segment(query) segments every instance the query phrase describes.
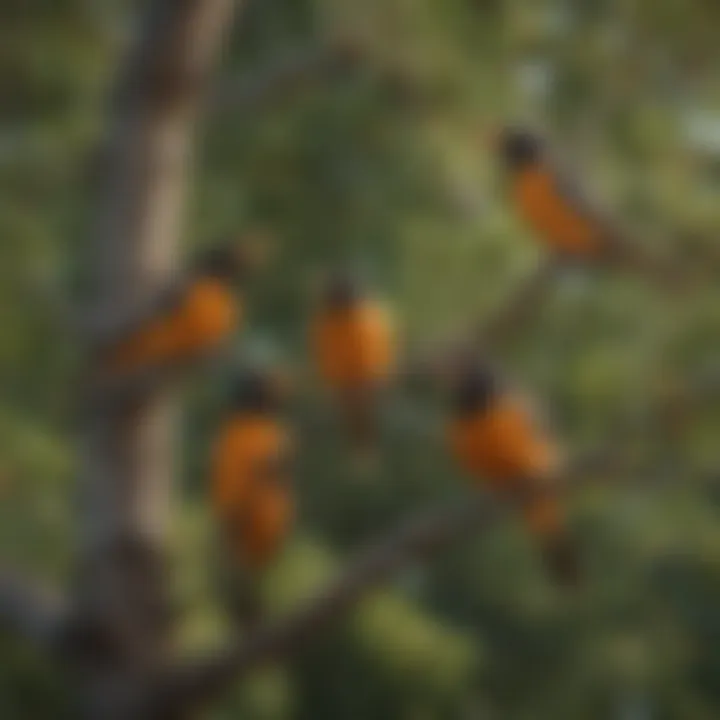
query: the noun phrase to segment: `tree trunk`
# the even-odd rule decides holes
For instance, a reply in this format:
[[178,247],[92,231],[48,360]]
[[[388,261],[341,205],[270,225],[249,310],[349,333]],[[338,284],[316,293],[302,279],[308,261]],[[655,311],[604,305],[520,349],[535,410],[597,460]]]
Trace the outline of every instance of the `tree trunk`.
[[[163,559],[170,509],[173,469],[173,404],[165,391],[154,390],[121,403],[91,399],[83,416],[80,549],[77,617],[71,625],[70,637],[86,690],[86,714],[90,717],[114,718],[141,717],[143,712],[133,704],[165,655],[168,631]],[[100,157],[98,215],[91,239],[93,290],[92,307],[114,317],[152,295],[169,282],[178,262],[179,238],[191,164],[194,128],[209,73],[222,45],[223,30],[229,25],[235,3],[231,0],[156,0],[152,5],[127,60],[111,102],[107,133]],[[97,360],[91,357],[88,373],[92,378]]]

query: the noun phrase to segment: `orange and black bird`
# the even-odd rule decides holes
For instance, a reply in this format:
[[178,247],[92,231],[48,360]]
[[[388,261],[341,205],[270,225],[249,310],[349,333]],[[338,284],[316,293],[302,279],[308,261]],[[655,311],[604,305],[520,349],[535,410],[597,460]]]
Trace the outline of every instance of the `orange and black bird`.
[[104,345],[102,351],[108,359],[105,368],[114,375],[129,374],[150,368],[155,369],[196,360],[216,350],[232,337],[241,324],[244,312],[242,293],[243,283],[262,261],[262,243],[239,241],[216,246],[200,253],[183,277],[159,299],[155,306],[143,317],[123,331],[120,338]]
[[350,272],[340,271],[332,274],[325,288],[320,305],[311,325],[311,349],[320,378],[329,389],[344,420],[349,436],[360,458],[371,456],[377,442],[379,402],[395,371],[396,339],[392,321],[387,307],[376,297],[369,293],[357,276]]
[[514,393],[504,388],[496,373],[479,362],[463,367],[454,380],[452,390],[452,413],[448,430],[451,453],[462,468],[488,486],[502,497],[517,502],[522,509],[525,524],[540,546],[544,561],[553,579],[567,586],[578,582],[579,570],[574,544],[567,530],[557,480],[561,462],[558,448],[524,401]]
[[270,566],[280,550],[293,525],[295,506],[292,478],[293,472],[294,440],[284,418],[287,390],[285,381],[271,370],[246,369],[236,381],[232,392],[230,406],[212,451],[211,470],[211,497],[214,514],[224,539],[224,544],[235,565],[254,577]]
[[501,132],[498,143],[499,154],[507,176],[510,200],[519,215],[541,243],[560,258],[588,263],[604,263],[636,270],[669,282],[674,279],[674,271],[629,242],[618,228],[591,204],[575,181],[562,174],[549,155],[543,137],[527,129],[510,127]]

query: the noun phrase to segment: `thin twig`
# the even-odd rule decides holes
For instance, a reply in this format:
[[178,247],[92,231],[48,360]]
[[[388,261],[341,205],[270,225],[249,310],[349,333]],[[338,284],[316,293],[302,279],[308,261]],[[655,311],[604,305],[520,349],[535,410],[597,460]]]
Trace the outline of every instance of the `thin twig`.
[[520,283],[509,295],[497,310],[488,317],[484,316],[476,321],[471,328],[459,337],[432,344],[430,348],[414,353],[402,363],[401,373],[410,377],[422,376],[441,376],[453,373],[457,367],[468,359],[481,357],[486,358],[499,347],[508,341],[512,334],[522,329],[537,310],[539,304],[551,284],[557,276],[559,265],[555,260],[548,260],[543,262]]
[[494,315],[479,322],[473,340],[475,347],[482,350],[489,348],[495,348],[507,341],[510,335],[523,327],[534,314],[551,284],[557,279],[560,266],[555,259],[549,259],[541,262],[539,266],[523,280]]

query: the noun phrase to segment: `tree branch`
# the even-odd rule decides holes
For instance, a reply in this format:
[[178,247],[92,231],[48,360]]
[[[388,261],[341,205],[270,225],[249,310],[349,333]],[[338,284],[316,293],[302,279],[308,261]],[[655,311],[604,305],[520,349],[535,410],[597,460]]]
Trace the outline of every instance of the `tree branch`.
[[189,661],[174,668],[162,679],[156,700],[162,707],[199,702],[221,689],[235,677],[262,663],[294,653],[301,648],[304,640],[341,616],[363,596],[411,562],[427,557],[447,543],[490,520],[500,507],[480,494],[464,500],[456,505],[411,519],[399,529],[369,547],[357,557],[328,589],[276,625],[259,629],[248,638],[242,638],[205,658]]
[[558,262],[553,258],[543,260],[537,268],[525,278],[521,282],[504,303],[490,318],[486,318],[477,324],[475,335],[472,339],[475,347],[479,349],[493,348],[507,340],[510,334],[526,323],[536,310],[539,303],[550,286],[557,278],[559,267]]
[[[202,97],[236,4],[233,0],[157,0],[151,3],[112,97],[107,131],[98,166],[100,181],[97,218],[91,236],[94,293],[88,304],[100,317],[117,318],[127,317],[162,293],[175,276],[184,207],[193,159],[193,140]],[[168,516],[171,475],[171,406],[151,387],[140,403],[113,411],[109,405],[97,404],[86,428],[85,473],[84,544],[88,554],[112,541],[113,535],[130,533],[149,538],[163,538]],[[101,357],[92,357],[88,369],[89,377],[101,376]],[[107,337],[99,326],[97,339]]]
[[64,605],[58,597],[16,572],[4,568],[0,570],[0,625],[9,631],[17,634],[43,648],[53,647],[64,615]]
[[547,289],[556,278],[559,266],[554,259],[544,261],[525,278],[519,284],[490,316],[479,319],[461,336],[435,343],[426,350],[420,350],[404,362],[401,373],[413,377],[421,377],[444,376],[452,373],[468,359],[487,356],[499,345],[507,341],[511,334],[524,325],[536,310],[538,305]]
[[[427,559],[451,542],[460,539],[465,535],[488,527],[508,512],[533,500],[539,491],[529,490],[504,500],[481,492],[473,493],[454,505],[412,518],[395,531],[375,542],[350,562],[344,572],[323,592],[273,626],[262,627],[250,635],[231,642],[228,646],[199,659],[190,660],[171,669],[160,680],[154,701],[160,708],[198,704],[219,691],[235,678],[264,663],[291,655],[301,649],[306,638],[322,630],[350,609],[365,595],[411,563]],[[575,482],[574,466],[560,480],[560,490],[573,490],[583,486],[585,482]]]
[[[125,61],[108,109],[107,126],[97,164],[97,215],[89,240],[92,293],[86,304],[101,317],[122,318],[158,296],[176,276],[186,200],[192,175],[195,133],[203,105],[202,98],[238,4],[235,0],[155,0],[143,4],[141,23]],[[119,708],[118,694],[132,696],[146,668],[156,667],[165,656],[168,640],[167,589],[162,572],[174,477],[174,405],[165,387],[149,386],[130,403],[103,403],[100,388],[86,381],[101,376],[105,367],[100,353],[89,356],[80,399],[87,411],[82,418],[80,544],[75,633],[88,640],[76,664],[83,674],[82,692],[87,716],[109,718],[141,717],[129,708]],[[99,327],[90,342],[103,339],[108,328]]]
[[[410,519],[399,529],[374,543],[359,555],[327,589],[276,625],[258,629],[248,638],[242,638],[203,658],[191,660],[172,668],[161,680],[154,701],[164,707],[177,703],[182,705],[198,703],[220,690],[234,678],[263,663],[293,654],[301,648],[304,640],[339,618],[366,594],[412,562],[426,559],[444,546],[470,532],[486,528],[510,510],[533,500],[534,491],[513,496],[508,502],[492,498],[483,493],[474,494],[455,505]],[[617,437],[596,450],[578,457],[567,469],[558,483],[561,492],[572,492],[610,474],[616,477],[623,464],[619,462],[618,442],[637,429],[637,419],[628,418]],[[716,378],[706,378],[702,384],[686,388],[683,394],[689,400],[696,398],[703,388],[717,387]],[[629,484],[635,487],[663,485],[653,475],[641,475]],[[665,398],[659,398],[658,408],[665,402]]]

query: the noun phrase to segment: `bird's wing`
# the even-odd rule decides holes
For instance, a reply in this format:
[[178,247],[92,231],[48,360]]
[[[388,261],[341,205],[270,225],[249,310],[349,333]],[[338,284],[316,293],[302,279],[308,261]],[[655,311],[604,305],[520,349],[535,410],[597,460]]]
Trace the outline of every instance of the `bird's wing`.
[[655,277],[663,283],[674,285],[680,282],[679,287],[684,287],[674,265],[669,265],[660,258],[650,254],[615,221],[609,215],[606,211],[590,201],[579,185],[568,177],[558,176],[556,182],[557,192],[561,193],[581,214],[597,228],[603,247],[603,258],[610,264],[636,270],[651,277]]
[[256,472],[256,477],[259,482],[284,486],[291,484],[292,479],[296,465],[296,461],[295,454],[289,445],[273,453],[258,464]]
[[578,179],[576,175],[570,173],[566,168],[554,167],[552,173],[555,189],[559,196],[569,205],[584,217],[597,221],[602,218],[602,213],[597,205],[590,200],[590,195]]
[[624,237],[605,209],[591,199],[590,195],[575,176],[564,168],[555,167],[553,171],[553,177],[556,192],[579,214],[599,230],[599,235],[609,248],[619,247],[625,243]]

